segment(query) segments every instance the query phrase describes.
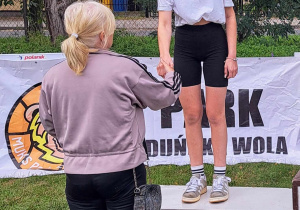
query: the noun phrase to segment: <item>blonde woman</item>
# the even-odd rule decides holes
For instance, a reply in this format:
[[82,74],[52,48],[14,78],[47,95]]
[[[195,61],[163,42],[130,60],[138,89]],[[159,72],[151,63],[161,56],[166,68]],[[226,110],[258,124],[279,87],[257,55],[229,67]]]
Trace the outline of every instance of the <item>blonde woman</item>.
[[[175,71],[180,73],[182,80],[182,91],[180,99],[184,115],[187,141],[188,145],[192,176],[182,197],[182,202],[195,202],[199,200],[201,195],[207,191],[207,187],[203,164],[203,140],[201,127],[202,115],[203,111],[201,97],[201,73],[202,69],[201,62],[203,62],[203,71],[206,88],[206,112],[211,128],[211,134],[214,157],[214,170],[212,190],[210,196],[210,202],[219,202],[227,200],[229,195],[228,186],[229,178],[225,176],[226,168],[227,132],[225,113],[225,100],[228,82],[228,79],[235,77],[237,73],[236,44],[237,32],[235,15],[232,0],[158,0],[159,21],[158,32],[159,45],[161,61],[157,68],[159,75],[164,76],[166,72],[163,62],[167,62],[169,66],[175,66]],[[172,10],[175,14],[175,27],[176,25],[175,38],[174,65],[169,52],[172,30],[171,25],[172,17]],[[221,24],[226,24],[226,35]]]
[[143,109],[147,107],[157,110],[170,105],[175,102],[178,97],[181,82],[178,73],[174,73],[173,69],[166,66],[167,72],[164,82],[159,82],[147,71],[146,67],[133,58],[115,53],[109,50],[112,44],[115,27],[115,20],[111,10],[99,3],[93,1],[77,2],[68,7],[65,13],[65,28],[70,37],[62,43],[62,50],[66,56],[66,60],[50,69],[43,79],[40,100],[40,118],[45,129],[53,136],[57,138],[64,151],[64,168],[66,175],[66,197],[71,210],[82,209],[112,209],[133,210],[134,188],[133,167],[136,171],[138,185],[146,184],[146,172],[143,164],[146,160],[146,154],[143,145],[145,134],[145,126]]

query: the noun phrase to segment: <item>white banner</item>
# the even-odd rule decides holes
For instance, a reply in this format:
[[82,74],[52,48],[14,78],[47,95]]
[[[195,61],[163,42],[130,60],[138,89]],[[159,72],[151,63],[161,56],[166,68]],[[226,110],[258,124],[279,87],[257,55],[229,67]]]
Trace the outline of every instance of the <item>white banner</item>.
[[[296,57],[285,57],[283,58],[240,58],[238,62],[239,66],[239,73],[237,77],[229,81],[226,102],[226,115],[228,130],[227,164],[234,164],[244,162],[273,162],[300,165],[300,59]],[[20,55],[0,55],[0,159],[0,177],[25,177],[33,175],[41,175],[63,172],[63,153],[57,142],[57,140],[46,134],[39,120],[38,105],[40,83],[45,73],[54,65],[64,60],[64,56],[60,54],[24,54]],[[147,147],[150,155],[150,165],[169,164],[185,165],[189,163],[188,151],[186,142],[182,109],[179,100],[174,105],[157,112],[145,109]],[[202,122],[204,142],[204,163],[213,163],[213,154],[209,124],[205,113]],[[137,58],[143,63],[147,65],[150,72],[157,77],[156,68],[159,58]],[[203,84],[203,102],[205,111],[205,88]]]

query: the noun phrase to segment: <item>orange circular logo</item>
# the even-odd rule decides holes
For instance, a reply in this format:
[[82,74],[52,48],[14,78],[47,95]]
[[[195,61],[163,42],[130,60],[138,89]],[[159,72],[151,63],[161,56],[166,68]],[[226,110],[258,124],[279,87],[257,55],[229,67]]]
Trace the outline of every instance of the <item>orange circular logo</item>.
[[63,152],[57,140],[45,131],[39,117],[39,99],[41,87],[41,82],[28,89],[21,97],[20,96],[12,108],[6,122],[5,131],[6,139],[10,156],[17,168],[22,169],[38,169],[56,171],[63,170]]

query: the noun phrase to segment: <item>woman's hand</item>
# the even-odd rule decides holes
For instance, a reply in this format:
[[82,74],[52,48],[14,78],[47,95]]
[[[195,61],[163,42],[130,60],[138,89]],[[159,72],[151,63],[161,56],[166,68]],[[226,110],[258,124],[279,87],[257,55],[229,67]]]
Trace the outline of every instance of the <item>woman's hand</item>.
[[228,58],[225,60],[224,73],[224,77],[228,79],[233,78],[237,75],[238,71],[238,69],[237,60],[231,59],[232,58]]
[[172,58],[170,56],[166,58],[160,58],[160,61],[157,67],[157,69],[158,75],[162,77],[163,78],[164,78],[167,72],[174,71],[174,66]]

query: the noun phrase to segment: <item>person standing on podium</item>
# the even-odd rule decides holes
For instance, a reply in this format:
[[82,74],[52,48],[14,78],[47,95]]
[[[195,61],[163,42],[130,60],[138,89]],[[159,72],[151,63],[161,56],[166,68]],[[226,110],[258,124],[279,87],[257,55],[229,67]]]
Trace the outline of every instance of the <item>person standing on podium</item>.
[[[226,201],[229,196],[228,184],[231,178],[225,176],[226,170],[227,130],[225,111],[225,99],[227,91],[228,79],[236,77],[238,68],[236,55],[237,25],[232,0],[158,0],[159,21],[158,32],[158,38],[160,54],[160,62],[157,67],[158,74],[163,77],[166,72],[163,64],[164,62],[175,69],[182,77],[182,92],[179,98],[182,106],[184,115],[187,141],[189,152],[192,176],[187,184],[187,188],[182,197],[182,202],[195,202],[199,200],[201,195],[207,191],[207,186],[206,177],[204,173],[203,158],[203,139],[201,125],[203,110],[201,98],[201,74],[203,70],[205,80],[206,96],[206,112],[211,128],[211,135],[214,157],[214,170],[212,190],[210,194],[210,202],[217,202]],[[175,39],[174,64],[170,54],[170,44],[172,32],[172,10],[175,14]],[[226,23],[226,33],[221,25]]]

